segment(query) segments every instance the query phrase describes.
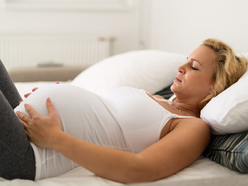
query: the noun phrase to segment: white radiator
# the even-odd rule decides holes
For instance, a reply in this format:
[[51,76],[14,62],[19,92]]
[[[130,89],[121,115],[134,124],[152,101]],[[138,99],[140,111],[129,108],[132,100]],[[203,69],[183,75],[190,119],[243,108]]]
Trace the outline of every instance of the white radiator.
[[0,58],[6,67],[7,69],[28,66],[34,66],[48,64],[61,65],[78,65],[89,66],[101,60],[110,56],[111,50],[111,44],[113,41],[113,39],[107,37],[83,36],[77,34],[73,35],[63,34],[51,34],[47,35],[39,34],[34,35],[22,34],[0,34]]

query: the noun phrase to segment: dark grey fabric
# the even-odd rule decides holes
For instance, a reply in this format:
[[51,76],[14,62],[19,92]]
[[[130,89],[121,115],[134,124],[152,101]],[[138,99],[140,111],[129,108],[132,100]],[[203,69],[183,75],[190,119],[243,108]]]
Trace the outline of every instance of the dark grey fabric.
[[153,94],[155,95],[159,95],[163,97],[165,99],[169,99],[172,95],[173,97],[173,93],[170,89],[171,85],[168,86],[161,90]]
[[12,108],[14,108],[18,105],[20,100],[21,100],[21,97],[16,88],[8,73],[1,60],[0,61],[0,89],[5,97],[7,99],[10,104]]
[[12,108],[0,90],[0,104],[1,102],[0,109],[0,177],[7,179],[13,179],[17,178],[34,180],[35,176],[35,160],[34,153],[26,134],[22,125],[19,120],[16,116]]
[[0,62],[0,177],[7,179],[13,179],[17,178],[34,180],[35,176],[35,160],[34,153],[27,136],[22,125],[13,110],[19,103],[21,98],[14,84],[8,74],[6,70],[1,61]]

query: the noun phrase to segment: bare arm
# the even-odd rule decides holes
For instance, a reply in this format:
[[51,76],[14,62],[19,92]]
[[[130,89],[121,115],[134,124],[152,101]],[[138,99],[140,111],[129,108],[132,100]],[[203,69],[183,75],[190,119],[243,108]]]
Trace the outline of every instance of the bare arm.
[[208,126],[201,119],[188,119],[180,120],[184,123],[178,123],[175,128],[162,139],[138,154],[131,153],[93,144],[75,138],[63,132],[62,130],[56,113],[51,102],[47,99],[47,107],[49,112],[49,116],[40,116],[28,105],[26,105],[26,109],[30,115],[31,119],[19,112],[18,115],[31,141],[40,146],[54,149],[80,165],[91,171],[97,175],[108,179],[124,183],[152,181],[166,177],[180,170],[194,162],[201,154],[209,142],[210,134]]

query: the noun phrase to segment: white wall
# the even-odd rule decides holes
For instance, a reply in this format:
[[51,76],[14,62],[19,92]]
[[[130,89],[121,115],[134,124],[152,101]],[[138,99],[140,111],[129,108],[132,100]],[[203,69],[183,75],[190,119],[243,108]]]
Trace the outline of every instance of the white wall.
[[248,0],[151,0],[152,2],[151,29],[150,38],[147,38],[148,43],[150,41],[149,47],[151,48],[187,54],[200,44],[204,39],[212,37],[213,38],[217,38],[231,45],[236,52],[248,52]]
[[[120,53],[131,50],[138,49],[139,47],[139,40],[140,26],[139,22],[140,18],[140,13],[139,6],[140,0],[134,0],[131,9],[125,10],[82,10],[64,9],[60,10],[52,9],[54,10],[38,9],[33,10],[31,9],[16,9],[0,8],[0,34],[3,33],[80,33],[84,35],[89,35],[110,36],[116,38],[114,46],[114,53]],[[0,4],[4,2],[4,0],[0,0]]]
[[[211,37],[218,38],[226,42],[232,46],[236,52],[248,52],[248,19],[248,0],[129,0],[134,3],[131,9],[122,11],[114,10],[110,11],[106,10],[65,10],[30,10],[24,9],[22,10],[0,9],[0,33],[80,33],[86,35],[96,35],[111,36],[116,38],[113,54],[121,53],[132,50],[150,48],[182,53],[187,54],[200,44],[205,39]],[[4,1],[0,0],[0,3]]]

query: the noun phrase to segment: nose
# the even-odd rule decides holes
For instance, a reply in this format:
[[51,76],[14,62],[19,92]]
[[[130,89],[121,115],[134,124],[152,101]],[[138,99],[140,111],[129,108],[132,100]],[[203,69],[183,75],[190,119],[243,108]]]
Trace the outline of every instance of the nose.
[[186,73],[185,72],[185,70],[184,65],[182,65],[178,67],[178,72],[182,74]]

